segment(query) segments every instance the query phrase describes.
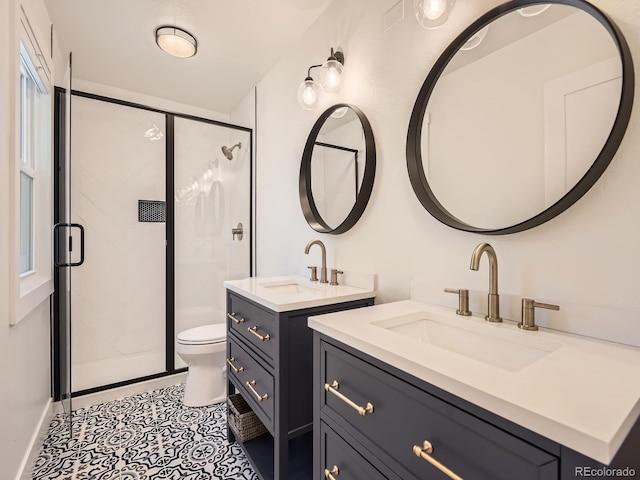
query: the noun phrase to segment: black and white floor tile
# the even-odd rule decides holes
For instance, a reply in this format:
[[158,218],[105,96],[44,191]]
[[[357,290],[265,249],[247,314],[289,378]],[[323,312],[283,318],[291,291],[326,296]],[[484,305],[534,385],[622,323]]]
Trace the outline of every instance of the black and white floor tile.
[[182,404],[183,384],[168,387],[73,411],[73,435],[69,439],[68,426],[62,414],[54,417],[33,470],[33,480],[161,480],[254,480],[258,478],[238,444],[228,444],[226,437],[226,403],[199,408],[187,408]]

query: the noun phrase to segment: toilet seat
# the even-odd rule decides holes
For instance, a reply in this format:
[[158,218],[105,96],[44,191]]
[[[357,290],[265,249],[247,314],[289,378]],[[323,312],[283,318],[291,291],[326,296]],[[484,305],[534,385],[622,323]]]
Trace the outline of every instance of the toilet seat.
[[226,341],[226,324],[211,324],[186,330],[178,334],[177,339],[177,343],[184,345],[201,345],[221,343]]

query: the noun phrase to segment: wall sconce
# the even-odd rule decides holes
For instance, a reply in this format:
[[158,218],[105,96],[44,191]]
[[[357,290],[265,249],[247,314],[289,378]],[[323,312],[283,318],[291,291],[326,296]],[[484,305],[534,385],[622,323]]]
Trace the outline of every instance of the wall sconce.
[[[311,110],[316,107],[322,90],[329,93],[334,93],[339,91],[341,82],[341,76],[343,71],[344,59],[343,53],[339,51],[334,51],[331,47],[331,54],[325,63],[309,66],[306,79],[299,85],[297,95],[300,106],[306,110]],[[311,70],[314,68],[321,68],[318,78],[320,82],[316,82],[311,76]]]
[[194,56],[197,51],[197,41],[194,36],[182,29],[172,26],[161,26],[156,29],[155,34],[156,42],[159,48],[171,55],[180,58],[186,58]]
[[414,0],[414,11],[417,19],[423,28],[430,29],[436,28],[444,24],[447,20],[456,0]]

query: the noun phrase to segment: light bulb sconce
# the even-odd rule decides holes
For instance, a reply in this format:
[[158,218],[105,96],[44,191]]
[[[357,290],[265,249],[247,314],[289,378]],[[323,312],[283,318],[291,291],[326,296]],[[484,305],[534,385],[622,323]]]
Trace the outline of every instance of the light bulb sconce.
[[[306,110],[313,110],[317,105],[322,91],[330,93],[334,93],[339,91],[344,63],[344,54],[340,51],[335,51],[331,47],[331,53],[327,61],[322,64],[313,65],[308,68],[307,75],[303,82],[298,86],[298,101],[301,107]],[[315,68],[321,68],[318,77],[317,83],[311,75],[311,70]]]
[[422,27],[426,29],[431,29],[436,28],[442,25],[447,21],[455,3],[455,0],[413,0],[414,4],[414,11],[416,18]]

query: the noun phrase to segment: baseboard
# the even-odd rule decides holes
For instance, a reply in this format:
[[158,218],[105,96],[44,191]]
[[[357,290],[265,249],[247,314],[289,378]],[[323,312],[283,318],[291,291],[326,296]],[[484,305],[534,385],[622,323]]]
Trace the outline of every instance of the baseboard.
[[53,402],[51,398],[49,398],[44,408],[37,426],[33,434],[18,471],[16,478],[16,480],[32,480],[32,469],[35,464],[35,461],[40,451],[40,448],[47,434],[48,429],[54,414]]

